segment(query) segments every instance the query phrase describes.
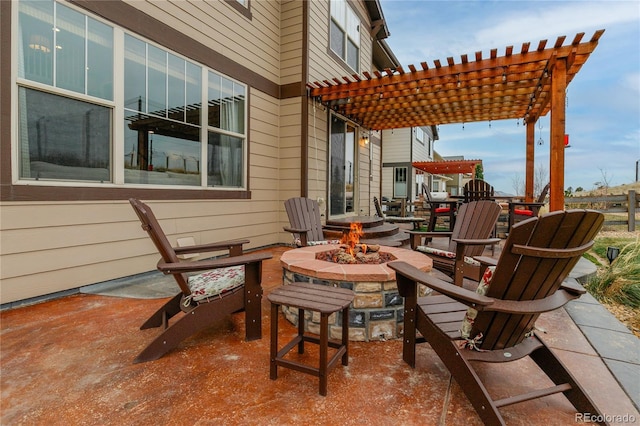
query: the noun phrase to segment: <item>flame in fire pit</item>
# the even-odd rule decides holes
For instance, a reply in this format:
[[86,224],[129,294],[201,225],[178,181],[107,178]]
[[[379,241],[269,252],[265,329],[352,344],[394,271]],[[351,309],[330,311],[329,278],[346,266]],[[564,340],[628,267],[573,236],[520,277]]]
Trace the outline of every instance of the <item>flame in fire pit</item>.
[[[347,251],[350,255],[355,256],[355,247],[359,244],[360,238],[364,234],[362,230],[362,223],[356,222],[350,224],[350,232],[344,233],[339,243],[347,246]],[[367,249],[366,244],[361,244],[360,247],[363,253],[366,253]]]

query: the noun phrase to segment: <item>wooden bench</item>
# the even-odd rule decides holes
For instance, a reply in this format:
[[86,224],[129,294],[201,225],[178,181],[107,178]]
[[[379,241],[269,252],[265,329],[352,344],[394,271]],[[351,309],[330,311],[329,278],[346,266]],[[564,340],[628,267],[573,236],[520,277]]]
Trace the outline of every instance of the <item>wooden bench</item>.
[[[278,288],[269,294],[268,299],[271,303],[271,335],[270,358],[270,379],[277,380],[277,366],[289,368],[319,377],[319,393],[324,397],[327,393],[327,375],[336,366],[338,359],[342,359],[342,365],[348,365],[349,315],[349,307],[354,298],[354,293],[350,290],[306,283],[295,282]],[[296,337],[278,351],[278,309],[282,305],[299,309],[298,333]],[[299,354],[304,354],[304,342],[310,342],[319,345],[319,368],[313,367],[284,357],[297,345]],[[321,316],[320,337],[305,335],[304,328],[304,310],[318,311]],[[342,337],[340,342],[329,338],[328,331],[328,319],[331,313],[342,311]],[[337,350],[329,360],[328,356],[328,350],[329,346]]]

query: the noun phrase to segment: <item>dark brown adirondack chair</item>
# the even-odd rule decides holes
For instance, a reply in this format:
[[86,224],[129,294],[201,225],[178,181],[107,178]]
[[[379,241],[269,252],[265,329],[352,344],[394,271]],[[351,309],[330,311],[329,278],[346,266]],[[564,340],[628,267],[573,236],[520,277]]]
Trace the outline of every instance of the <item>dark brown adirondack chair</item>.
[[326,244],[338,244],[340,240],[334,240],[325,238],[323,225],[322,225],[319,205],[317,201],[304,197],[293,197],[284,202],[290,225],[282,228],[286,231],[292,233],[294,240],[294,245],[300,247],[311,245]]
[[[498,408],[562,392],[579,412],[602,416],[589,397],[563,364],[534,332],[535,321],[541,313],[555,310],[586,292],[575,280],[565,280],[583,253],[589,249],[604,220],[602,213],[585,210],[570,210],[550,213],[521,222],[513,227],[496,267],[488,268],[477,293],[443,281],[404,262],[392,262],[388,265],[395,270],[399,293],[405,298],[403,358],[410,366],[415,367],[415,344],[425,341],[429,343],[466,395],[485,424],[505,424]],[[471,361],[498,363],[518,360],[526,356],[530,357],[551,380],[554,386],[499,400],[494,400],[477,374]],[[417,298],[417,283],[424,284],[436,291],[439,295]],[[417,339],[416,331],[420,332],[423,338]]]
[[438,218],[445,217],[449,217],[449,231],[453,231],[456,219],[457,200],[450,200],[436,201],[432,199],[430,191],[427,185],[423,182],[422,187],[422,192],[425,198],[424,203],[429,205],[430,216],[427,230],[431,232],[434,231]]
[[[177,346],[182,340],[208,327],[228,315],[241,310],[245,310],[245,337],[247,341],[261,339],[261,302],[262,294],[261,281],[262,261],[273,257],[267,253],[243,254],[243,246],[249,240],[238,240],[183,247],[172,247],[149,206],[135,199],[129,199],[130,203],[161,256],[157,268],[165,274],[171,274],[175,279],[180,289],[179,293],[168,301],[139,328],[144,329],[163,326],[164,331],[151,342],[135,359],[135,363],[156,360]],[[229,257],[199,260],[181,260],[178,256],[198,253],[219,252],[228,251]],[[169,320],[181,312],[185,313],[169,326]]]
[[[455,285],[462,286],[464,278],[470,278],[476,281],[480,280],[483,270],[482,265],[472,257],[481,255],[486,245],[493,245],[500,242],[500,238],[490,238],[501,211],[500,205],[492,201],[483,200],[462,204],[458,210],[456,222],[452,232],[431,232],[407,231],[411,236],[411,245],[412,249],[423,252],[433,260],[433,267],[453,277]],[[448,237],[450,241],[447,250],[441,250],[422,244],[422,238],[429,240],[435,237]]]
[[487,199],[494,200],[495,193],[494,188],[490,184],[483,180],[479,179],[472,179],[463,186],[464,203],[468,202],[482,200]]
[[515,201],[509,202],[509,229],[516,223],[538,215],[541,207],[545,205],[545,200],[548,194],[550,186],[550,183],[548,183],[543,189],[535,202],[523,202]]
[[385,215],[383,211],[380,203],[377,197],[375,195],[373,198],[374,204],[376,211],[376,216],[382,218],[385,222],[392,223],[397,223],[412,224],[414,229],[417,229],[425,220],[425,218],[412,216],[396,217],[398,216],[389,216]]

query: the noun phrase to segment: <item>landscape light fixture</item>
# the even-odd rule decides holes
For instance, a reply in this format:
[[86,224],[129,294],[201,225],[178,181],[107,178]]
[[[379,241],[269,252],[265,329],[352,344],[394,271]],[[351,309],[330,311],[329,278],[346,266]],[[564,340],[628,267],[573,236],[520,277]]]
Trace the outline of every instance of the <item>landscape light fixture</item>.
[[610,264],[617,258],[620,252],[620,249],[617,247],[613,247],[609,246],[611,247],[607,247],[607,251],[606,255],[608,260],[609,260]]

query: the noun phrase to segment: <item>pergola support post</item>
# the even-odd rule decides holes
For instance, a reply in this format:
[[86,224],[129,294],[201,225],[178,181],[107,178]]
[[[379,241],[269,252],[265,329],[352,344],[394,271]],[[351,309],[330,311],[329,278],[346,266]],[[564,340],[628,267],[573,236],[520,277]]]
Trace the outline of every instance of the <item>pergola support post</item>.
[[566,112],[565,114],[567,78],[567,65],[566,58],[558,58],[555,62],[551,74],[551,108],[550,131],[550,203],[549,210],[552,211],[564,210],[564,192],[565,150],[564,143]]
[[535,162],[534,158],[535,144],[535,121],[526,122],[526,162],[525,185],[525,202],[534,202],[534,172]]

